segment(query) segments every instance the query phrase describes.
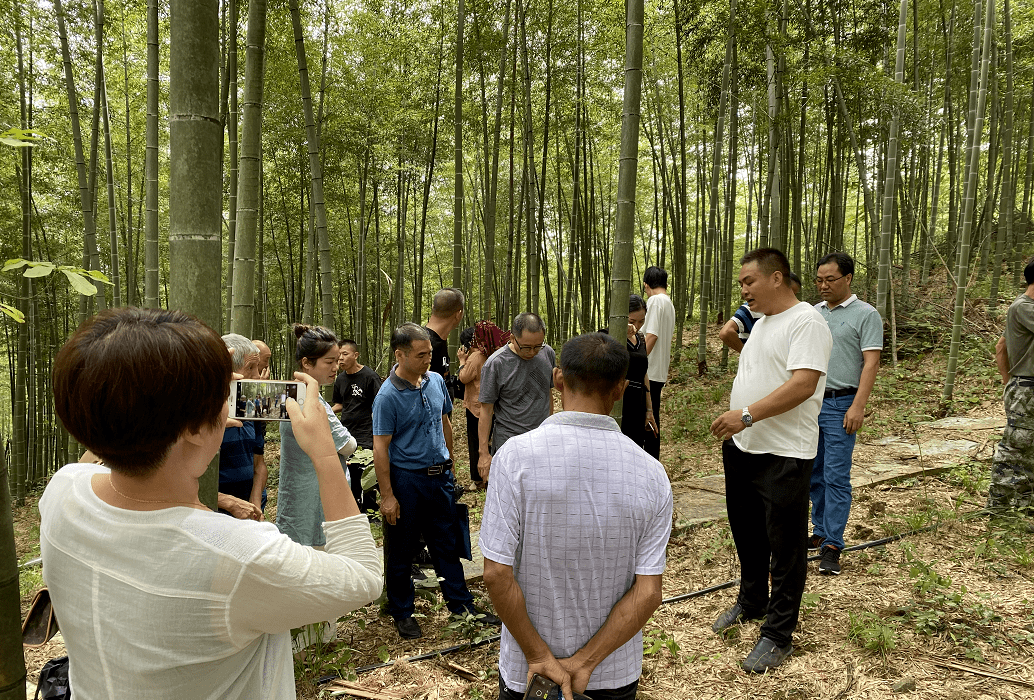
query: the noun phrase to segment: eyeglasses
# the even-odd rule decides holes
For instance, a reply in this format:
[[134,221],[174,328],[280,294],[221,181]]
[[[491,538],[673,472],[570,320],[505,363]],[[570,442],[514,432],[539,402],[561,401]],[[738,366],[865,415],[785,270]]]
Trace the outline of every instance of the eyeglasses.
[[513,340],[519,351],[528,351],[537,352],[543,348],[545,344],[529,345],[523,345],[519,343],[516,339]]
[[831,285],[835,282],[847,276],[842,274],[840,277],[815,278],[814,281],[817,287],[824,285]]

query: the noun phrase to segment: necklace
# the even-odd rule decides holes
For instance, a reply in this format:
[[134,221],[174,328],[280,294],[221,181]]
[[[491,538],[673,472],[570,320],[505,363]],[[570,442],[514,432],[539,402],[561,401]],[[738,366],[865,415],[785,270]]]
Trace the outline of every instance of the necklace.
[[152,500],[135,498],[120,491],[114,484],[109,473],[108,478],[109,484],[116,494],[128,500],[141,503],[156,504],[181,505],[196,508],[204,509],[208,510],[206,506],[197,502],[191,503],[162,500]]

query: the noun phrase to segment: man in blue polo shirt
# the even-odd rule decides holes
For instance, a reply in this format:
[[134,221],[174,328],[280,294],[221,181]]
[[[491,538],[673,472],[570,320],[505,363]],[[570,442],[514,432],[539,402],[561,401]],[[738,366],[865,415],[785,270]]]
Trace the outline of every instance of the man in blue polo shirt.
[[410,565],[423,533],[448,609],[455,614],[472,613],[484,623],[499,625],[498,618],[475,607],[465,581],[455,534],[455,495],[453,472],[453,435],[449,414],[453,407],[442,376],[429,371],[432,354],[431,341],[427,330],[413,323],[405,323],[394,330],[391,337],[391,347],[397,363],[378,392],[373,405],[373,436],[375,469],[382,497],[380,510],[384,518],[386,565],[387,611],[394,619],[396,628],[403,639],[415,639],[423,636],[420,626],[412,616],[414,611],[414,588],[410,573]]
[[840,555],[844,547],[844,534],[850,510],[852,491],[850,476],[856,433],[862,426],[865,408],[876,378],[883,342],[883,324],[878,312],[851,292],[854,267],[854,260],[844,252],[832,252],[819,261],[816,274],[816,285],[824,301],[815,306],[829,325],[833,340],[821,412],[818,419],[820,432],[817,455],[814,462],[810,489],[813,531],[808,546],[813,549],[821,548],[820,574],[837,575],[841,574]]

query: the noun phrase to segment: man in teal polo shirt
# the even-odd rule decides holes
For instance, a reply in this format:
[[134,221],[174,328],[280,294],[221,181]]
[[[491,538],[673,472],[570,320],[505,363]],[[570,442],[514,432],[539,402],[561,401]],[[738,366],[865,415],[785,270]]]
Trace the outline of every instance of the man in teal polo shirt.
[[856,434],[863,424],[865,407],[875,382],[883,341],[882,320],[874,307],[860,300],[851,290],[854,268],[854,260],[844,252],[832,252],[819,261],[816,274],[816,285],[824,301],[815,306],[829,325],[833,340],[822,406],[819,416],[819,442],[811,479],[811,489],[813,533],[809,542],[810,548],[821,548],[822,556],[818,573],[829,575],[841,574],[840,555],[844,547],[844,534],[850,510],[852,491],[850,477]]
[[413,640],[422,636],[422,630],[414,618],[414,588],[410,573],[410,564],[423,534],[449,610],[455,614],[470,612],[487,624],[499,624],[498,618],[475,607],[465,581],[455,534],[455,511],[452,448],[453,436],[449,414],[453,407],[442,376],[429,371],[432,354],[430,336],[425,329],[413,323],[404,323],[393,331],[391,338],[391,347],[397,363],[378,392],[373,405],[373,436],[375,469],[382,497],[380,510],[384,518],[386,565],[387,608],[401,637]]

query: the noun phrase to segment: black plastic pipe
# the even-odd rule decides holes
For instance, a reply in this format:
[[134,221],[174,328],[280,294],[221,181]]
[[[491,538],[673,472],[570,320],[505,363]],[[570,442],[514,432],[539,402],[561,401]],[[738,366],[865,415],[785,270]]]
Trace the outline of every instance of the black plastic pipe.
[[[356,675],[391,666],[400,661],[415,662],[446,655],[486,645],[498,641],[501,637],[500,633],[475,643],[461,644],[422,654],[361,667],[353,671]],[[913,535],[936,529],[941,524],[935,524],[884,538],[846,547],[844,551],[858,551],[887,544]],[[737,578],[702,589],[678,595],[662,600],[661,604],[669,604],[691,599],[736,586],[741,580]],[[340,678],[340,674],[332,674],[320,678],[316,684],[322,685]],[[807,559],[811,561],[820,559],[822,555],[813,555]],[[984,512],[980,510],[966,515],[978,515]]]

